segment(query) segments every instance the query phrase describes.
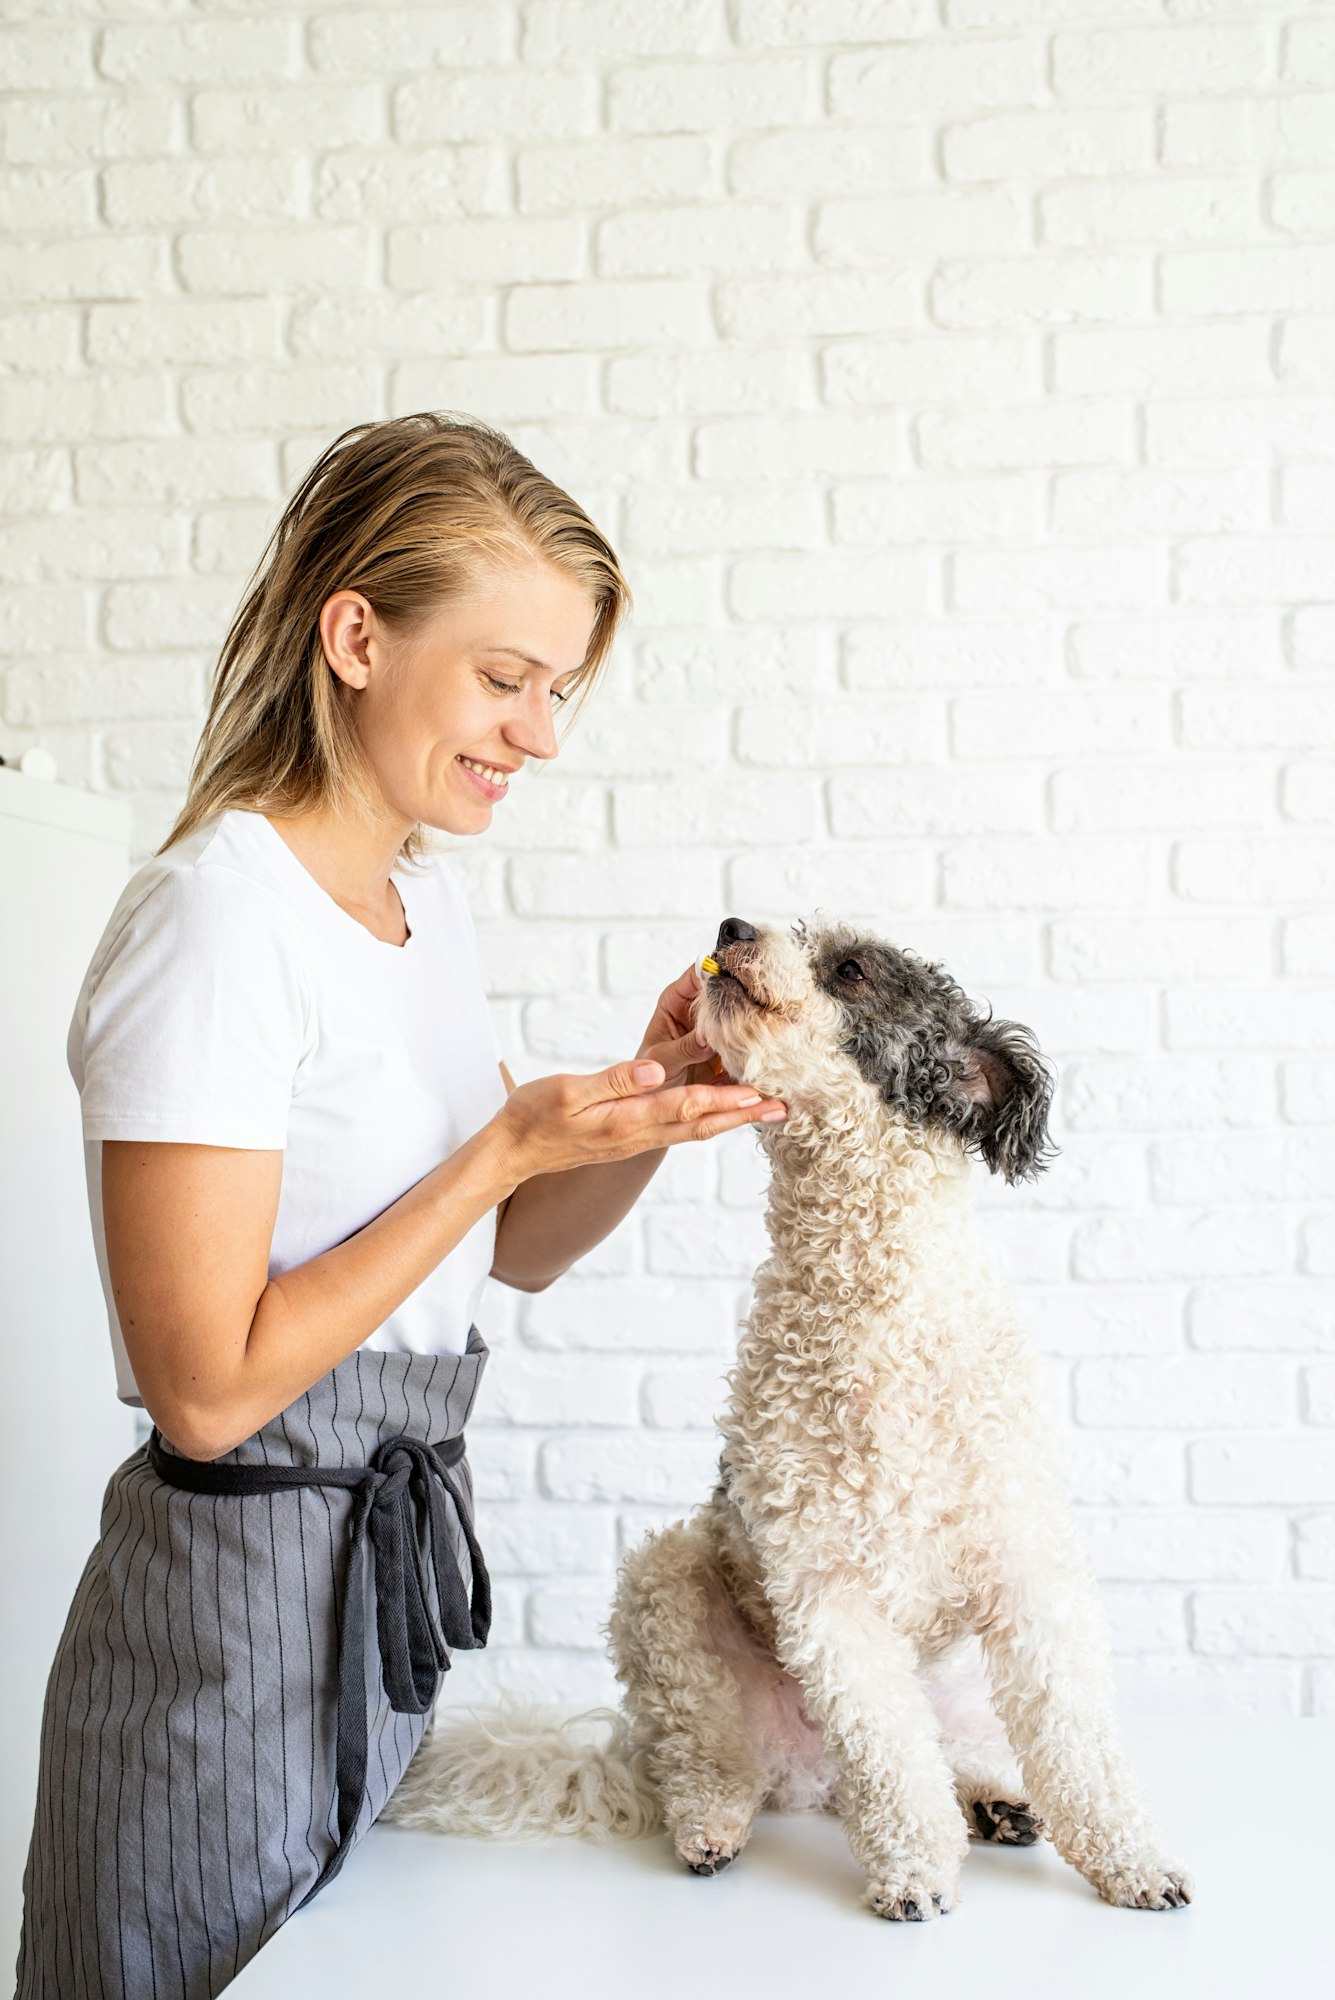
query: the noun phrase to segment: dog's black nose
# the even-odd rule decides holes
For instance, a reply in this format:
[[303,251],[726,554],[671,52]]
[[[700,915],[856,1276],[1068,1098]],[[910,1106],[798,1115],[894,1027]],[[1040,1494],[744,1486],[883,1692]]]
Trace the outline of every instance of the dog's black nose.
[[724,920],[719,927],[716,950],[720,950],[730,943],[745,941],[754,941],[758,935],[756,929],[744,920],[733,917]]

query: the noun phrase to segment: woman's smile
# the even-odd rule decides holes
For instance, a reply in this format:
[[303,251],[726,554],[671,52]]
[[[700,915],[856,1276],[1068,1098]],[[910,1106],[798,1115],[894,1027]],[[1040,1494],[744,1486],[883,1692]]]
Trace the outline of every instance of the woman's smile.
[[[487,777],[483,775],[476,760],[467,760],[462,753],[458,753],[455,760],[459,763],[467,780],[489,800],[495,800],[505,797],[508,791],[508,779],[503,779],[498,783],[494,783]],[[488,765],[486,769],[495,769]]]

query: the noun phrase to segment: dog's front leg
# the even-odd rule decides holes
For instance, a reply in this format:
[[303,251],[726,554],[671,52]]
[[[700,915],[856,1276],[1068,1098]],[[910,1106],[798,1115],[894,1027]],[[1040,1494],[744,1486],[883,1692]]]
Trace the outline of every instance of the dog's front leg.
[[969,1846],[949,1767],[937,1741],[935,1714],[917,1674],[916,1647],[893,1628],[856,1582],[836,1582],[826,1573],[766,1589],[776,1614],[776,1650],[781,1663],[801,1685],[806,1713],[821,1729],[827,1750],[840,1770],[840,1810],[852,1850],[869,1877],[864,1899],[877,1914],[890,1919],[926,1920],[953,1907],[960,1899],[957,1878]]
[[995,1702],[1021,1766],[1029,1799],[1042,1817],[1056,1850],[1086,1877],[1106,1901],[1119,1906],[1162,1910],[1191,1901],[1191,1883],[1181,1863],[1168,1856],[1118,1739],[1110,1641],[1103,1606],[1084,1552],[1071,1534],[1031,1550],[996,1591],[992,1612],[981,1634],[992,1677]]

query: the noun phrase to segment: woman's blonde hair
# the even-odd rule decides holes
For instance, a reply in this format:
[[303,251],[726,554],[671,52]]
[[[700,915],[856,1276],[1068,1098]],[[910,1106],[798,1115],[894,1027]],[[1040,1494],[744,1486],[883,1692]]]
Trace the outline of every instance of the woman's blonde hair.
[[[591,641],[578,673],[574,714],[599,674],[621,620],[633,601],[611,545],[571,496],[537,470],[503,433],[474,417],[454,412],[424,412],[350,427],[319,456],[288,503],[251,577],[215,668],[209,712],[192,763],[185,803],[159,853],[219,812],[232,807],[289,814],[316,806],[340,809],[350,797],[373,810],[377,787],[358,740],[352,713],[353,692],[328,668],[318,628],[321,607],[335,590],[358,590],[391,627],[407,627],[472,587],[483,573],[537,558],[562,570],[586,591],[596,609]],[[418,822],[399,850],[409,863],[428,857],[426,830]]]

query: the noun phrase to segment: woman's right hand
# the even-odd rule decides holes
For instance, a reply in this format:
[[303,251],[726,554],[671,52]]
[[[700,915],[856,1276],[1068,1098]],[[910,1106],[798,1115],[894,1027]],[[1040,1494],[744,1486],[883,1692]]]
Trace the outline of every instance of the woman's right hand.
[[698,1083],[664,1088],[665,1070],[657,1061],[638,1059],[620,1062],[594,1074],[555,1074],[515,1086],[493,1121],[501,1133],[516,1181],[597,1162],[617,1160],[684,1141],[710,1139],[733,1127],[780,1116],[785,1108],[781,1100],[761,1096],[748,1085]]

